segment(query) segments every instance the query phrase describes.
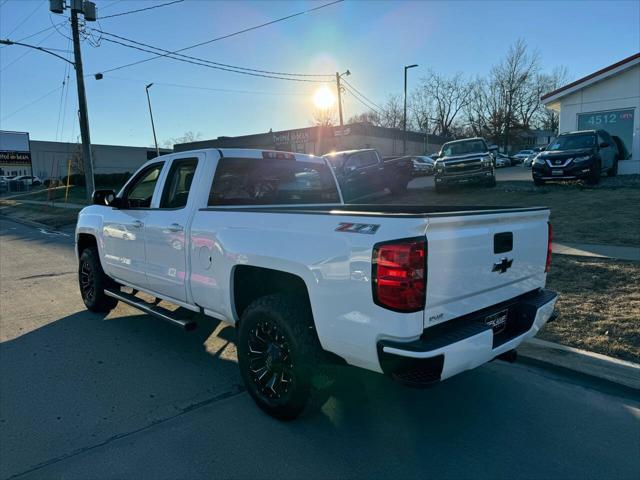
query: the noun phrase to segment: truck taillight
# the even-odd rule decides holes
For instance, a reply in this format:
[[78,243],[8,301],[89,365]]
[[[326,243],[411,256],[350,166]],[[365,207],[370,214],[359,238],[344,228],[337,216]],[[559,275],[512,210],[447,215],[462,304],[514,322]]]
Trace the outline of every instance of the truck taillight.
[[414,312],[424,309],[426,289],[426,263],[427,247],[425,238],[417,238],[380,243],[374,246],[372,262],[373,294],[374,302],[382,307],[401,312]]
[[553,234],[553,230],[552,226],[550,222],[548,222],[548,238],[547,253],[545,269],[545,273],[550,271],[552,260],[552,248]]

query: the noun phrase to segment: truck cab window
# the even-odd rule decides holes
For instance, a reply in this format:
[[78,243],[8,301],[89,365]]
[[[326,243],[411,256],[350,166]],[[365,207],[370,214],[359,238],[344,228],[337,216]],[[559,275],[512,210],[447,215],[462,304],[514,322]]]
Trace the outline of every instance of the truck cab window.
[[209,198],[208,206],[233,205],[267,205],[321,203],[339,203],[340,199],[334,179],[328,166],[322,163],[283,160],[231,158],[223,158],[217,168]]
[[163,192],[160,204],[160,208],[182,208],[186,206],[190,190],[197,165],[197,158],[184,159],[174,160],[172,164],[164,186]]
[[151,165],[137,175],[127,189],[125,197],[128,208],[138,209],[139,208],[150,208],[153,195],[158,179],[164,163],[162,162]]

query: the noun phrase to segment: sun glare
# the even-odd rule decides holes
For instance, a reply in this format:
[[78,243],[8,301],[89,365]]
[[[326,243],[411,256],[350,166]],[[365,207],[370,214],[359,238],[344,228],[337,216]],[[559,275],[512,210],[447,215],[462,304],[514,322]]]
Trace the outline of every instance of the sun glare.
[[325,110],[330,108],[334,105],[335,101],[335,97],[333,92],[326,86],[322,86],[314,93],[313,98],[314,105],[321,110]]

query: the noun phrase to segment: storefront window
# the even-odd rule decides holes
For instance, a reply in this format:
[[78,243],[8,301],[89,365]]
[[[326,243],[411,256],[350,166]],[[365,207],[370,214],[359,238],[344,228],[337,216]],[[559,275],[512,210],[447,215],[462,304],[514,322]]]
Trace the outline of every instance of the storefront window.
[[596,130],[601,129],[605,130],[612,136],[618,137],[619,141],[615,138],[617,144],[621,143],[625,151],[621,152],[620,158],[627,158],[632,150],[634,115],[634,109],[625,109],[621,110],[612,110],[578,114],[578,130]]

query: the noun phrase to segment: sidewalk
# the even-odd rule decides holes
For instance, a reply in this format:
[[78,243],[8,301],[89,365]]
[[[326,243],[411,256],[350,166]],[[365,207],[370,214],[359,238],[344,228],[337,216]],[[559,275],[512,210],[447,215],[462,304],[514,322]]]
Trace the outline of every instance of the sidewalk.
[[519,358],[526,363],[568,370],[593,377],[628,388],[636,392],[640,392],[640,365],[635,363],[617,359],[604,355],[541,340],[535,337],[524,342],[518,349]]
[[553,242],[553,254],[581,256],[597,258],[606,258],[640,262],[640,247],[592,244],[560,243]]

